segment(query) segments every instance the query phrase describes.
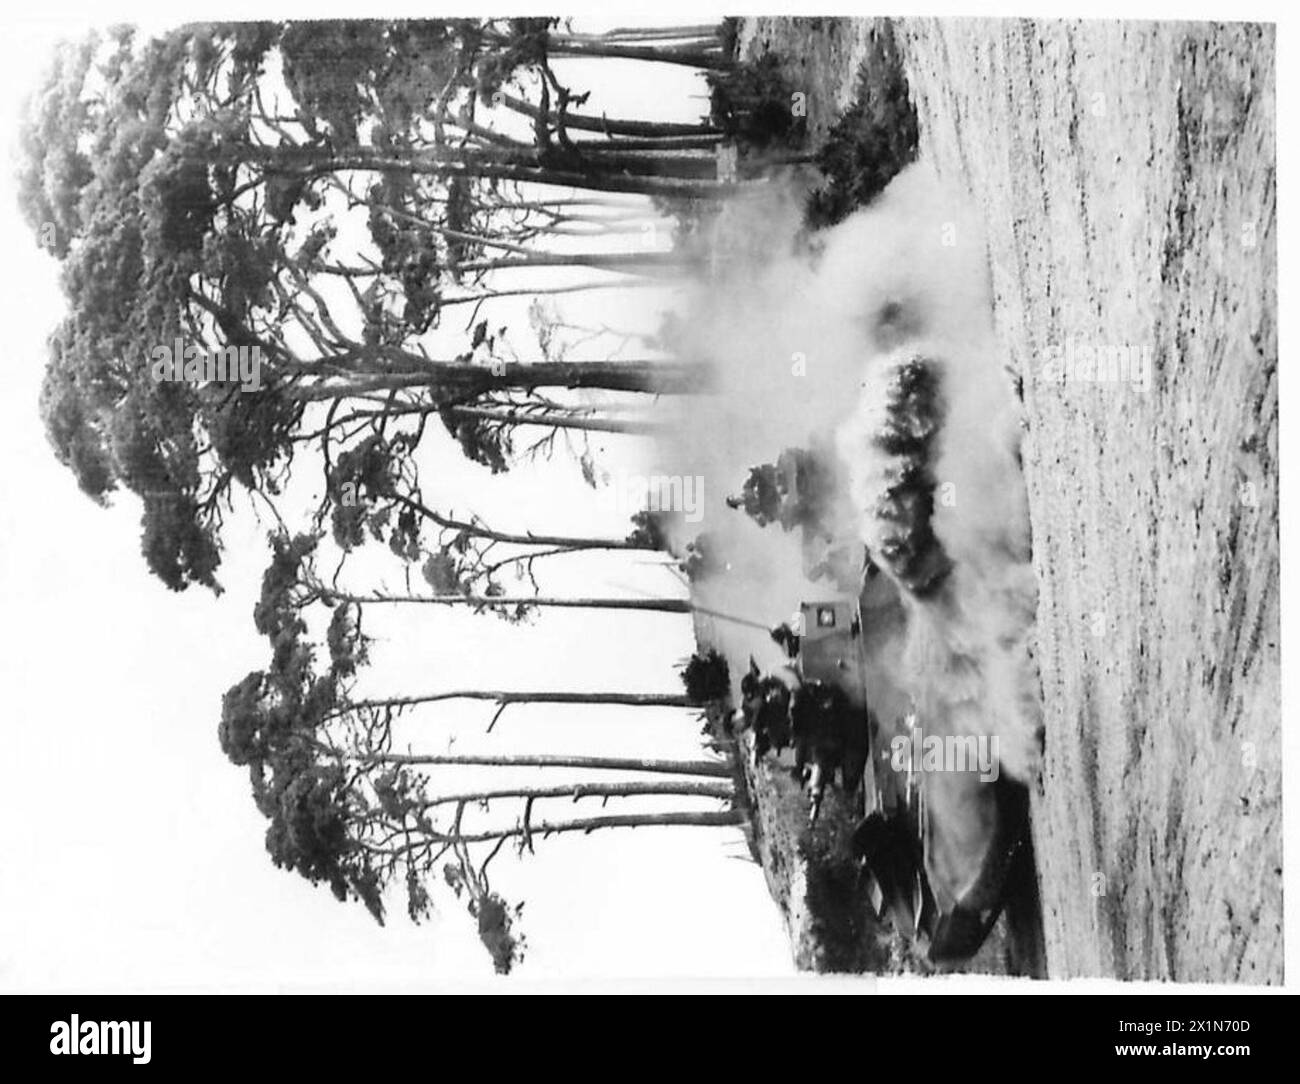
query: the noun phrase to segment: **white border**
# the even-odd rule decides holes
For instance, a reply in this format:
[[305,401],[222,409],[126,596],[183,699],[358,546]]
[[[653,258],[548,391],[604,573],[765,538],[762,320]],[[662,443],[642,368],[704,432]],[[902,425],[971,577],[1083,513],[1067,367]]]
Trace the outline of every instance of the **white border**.
[[[745,993],[749,992],[830,993],[1024,992],[1151,995],[1172,992],[1269,993],[1300,984],[1296,911],[1300,903],[1295,842],[1300,836],[1300,798],[1295,789],[1300,727],[1292,722],[1300,673],[1286,664],[1296,598],[1295,581],[1283,564],[1282,577],[1282,705],[1284,832],[1285,987],[1279,988],[1185,985],[1096,979],[1041,982],[970,975],[943,978],[819,979],[804,977],[776,981],[731,978],[708,981],[553,983],[515,981],[476,988],[456,985],[458,992],[505,993]],[[1300,101],[1295,70],[1290,66],[1292,31],[1298,20],[1294,6],[1249,0],[1229,4],[1189,0],[1095,0],[1087,4],[1035,2],[921,2],[894,0],[887,5],[818,4],[803,11],[803,4],[760,2],[722,5],[689,0],[658,0],[654,3],[621,2],[511,0],[495,6],[511,14],[625,15],[629,22],[645,16],[659,23],[680,14],[695,21],[717,14],[783,14],[1002,17],[1251,21],[1277,24],[1277,174],[1280,182],[1295,176],[1297,137],[1286,103]],[[457,14],[484,14],[483,3],[391,0],[375,6],[329,0],[284,0],[270,4],[249,0],[196,4],[181,10],[157,0],[116,0],[107,4],[84,0],[43,0],[39,15],[5,13],[5,24],[68,23],[70,29],[119,22],[165,24],[214,18],[424,17]],[[1279,182],[1278,248],[1279,342],[1286,342],[1298,250],[1290,212],[1292,194]],[[1296,537],[1296,517],[1284,466],[1280,506],[1282,539]],[[1280,463],[1288,463],[1294,441],[1283,425],[1279,431]],[[1280,411],[1287,412],[1287,380],[1280,378]],[[448,988],[433,973],[423,991]]]

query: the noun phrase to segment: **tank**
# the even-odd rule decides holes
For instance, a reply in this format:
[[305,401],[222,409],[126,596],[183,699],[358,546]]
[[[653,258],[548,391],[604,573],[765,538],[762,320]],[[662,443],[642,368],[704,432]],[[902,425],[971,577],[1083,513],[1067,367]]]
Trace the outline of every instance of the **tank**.
[[[1028,801],[1023,786],[1002,778],[986,781],[969,772],[922,772],[909,762],[899,771],[892,762],[886,738],[871,707],[860,606],[857,598],[831,595],[800,604],[800,643],[794,666],[804,685],[820,684],[840,690],[852,710],[852,725],[865,731],[867,758],[861,789],[861,819],[852,838],[867,881],[867,894],[878,919],[891,921],[903,936],[923,943],[927,957],[937,964],[959,962],[977,953],[1001,911],[1009,873],[1028,837]],[[902,722],[904,732],[910,734],[918,724],[914,713]]]

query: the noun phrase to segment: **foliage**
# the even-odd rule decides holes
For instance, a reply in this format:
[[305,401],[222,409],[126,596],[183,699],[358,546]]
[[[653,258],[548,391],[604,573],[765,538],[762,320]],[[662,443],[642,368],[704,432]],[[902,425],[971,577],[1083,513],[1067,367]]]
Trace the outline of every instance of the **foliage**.
[[463,863],[459,865],[448,864],[444,868],[445,880],[458,898],[466,894],[469,913],[475,918],[479,937],[492,959],[495,971],[499,974],[509,974],[523,959],[527,941],[515,928],[515,924],[522,915],[524,904],[510,905],[498,894],[484,887],[478,874]]
[[549,29],[558,23],[558,19],[545,17],[505,19],[506,29],[501,47],[480,52],[475,68],[475,76],[478,93],[483,101],[489,101],[525,68],[534,68],[546,62]]
[[368,641],[361,631],[361,608],[357,603],[343,602],[335,606],[327,631],[327,644],[333,673],[340,677],[352,677],[368,660]]
[[641,548],[658,551],[666,551],[668,547],[668,537],[666,526],[668,519],[665,513],[648,509],[642,509],[632,515],[631,520],[633,527],[627,537],[627,541]]
[[466,458],[489,468],[492,474],[505,473],[509,468],[509,460],[513,453],[513,443],[511,437],[511,427],[476,417],[465,418],[448,409],[442,412],[442,420],[447,431],[457,442]]
[[707,532],[703,532],[687,544],[685,553],[680,566],[692,583],[725,572],[728,566],[716,538]]
[[873,437],[873,443],[893,459],[885,475],[885,487],[872,512],[881,529],[873,548],[873,557],[914,593],[922,597],[938,589],[953,567],[933,529],[934,495],[937,483],[932,470],[933,442],[942,424],[944,410],[934,364],[916,355],[893,368],[885,388],[885,422]]
[[794,115],[794,90],[783,72],[781,62],[775,54],[768,52],[753,60],[742,62],[728,69],[705,73],[710,95],[710,121],[748,152],[780,146],[797,146],[804,139],[806,118]]
[[272,779],[259,796],[259,804],[270,811],[270,823],[266,835],[266,847],[277,867],[295,871],[314,884],[325,883],[340,902],[354,895],[380,924],[385,920],[380,872],[350,834],[353,801],[345,781],[346,774],[342,765],[300,764],[283,760],[277,763]]
[[818,946],[817,970],[822,972],[881,973],[889,970],[889,952],[884,938],[887,933],[871,916],[865,882],[860,864],[852,852],[849,841],[854,819],[846,810],[837,806],[825,813],[818,823],[800,834],[796,847],[805,864],[806,900]]
[[727,699],[730,695],[731,689],[727,660],[715,648],[709,648],[707,652],[696,652],[687,661],[681,671],[681,676],[688,698],[695,704],[704,704],[711,701]]
[[191,581],[220,590],[214,574],[219,563],[219,550],[214,535],[202,525],[199,505],[193,496],[182,491],[164,491],[159,494],[146,496],[142,521],[142,552],[150,569],[170,589],[180,591]]
[[[462,267],[485,252],[481,236],[531,237],[533,212],[487,168],[519,168],[540,158],[442,131],[471,117],[474,96],[545,65],[549,19],[190,24],[148,39],[123,29],[60,49],[22,127],[19,188],[22,211],[39,240],[60,262],[68,315],[50,341],[40,406],[51,446],[85,492],[100,504],[122,489],[144,498],[143,550],[153,572],[176,591],[196,582],[217,589],[221,531],[235,484],[275,502],[298,447],[315,444],[329,471],[338,452],[370,431],[385,434],[391,459],[408,461],[430,415],[438,411],[467,456],[497,472],[508,469],[512,426],[455,416],[445,407],[471,404],[500,383],[483,361],[494,345],[481,322],[467,350],[439,371],[418,339],[438,321],[446,282],[479,283],[482,272]],[[158,379],[151,370],[156,351],[183,347],[205,355],[227,347],[260,348],[262,387],[253,394],[229,381],[202,383]],[[336,534],[351,546],[379,535],[408,560],[421,554],[411,514],[385,525],[351,505],[335,517]],[[345,403],[341,433],[304,424],[311,403]],[[354,296],[353,322],[335,319],[323,298],[342,283]],[[293,102],[286,108],[267,105],[277,60]],[[375,407],[377,390],[400,389],[402,421]],[[341,237],[365,236],[361,216],[370,228],[351,264],[332,250]],[[427,169],[434,144],[459,168]],[[359,173],[373,179],[361,192],[350,184]],[[400,467],[391,473],[409,487],[414,476]]]
[[284,636],[297,636],[306,632],[305,625],[298,614],[295,590],[299,586],[303,566],[315,551],[319,541],[318,536],[302,534],[291,537],[284,533],[270,535],[271,560],[263,574],[260,598],[254,609],[254,623],[257,631],[274,642]]
[[[431,913],[428,877],[453,845],[480,937],[502,973],[522,958],[521,905],[510,907],[469,857],[458,816],[436,824],[426,776],[394,766],[392,725],[406,704],[354,698],[355,683],[370,654],[359,603],[340,600],[313,568],[327,531],[345,553],[368,540],[386,545],[441,593],[503,594],[493,576],[512,559],[485,555],[502,538],[471,516],[463,523],[423,507],[413,453],[436,413],[472,459],[498,473],[511,461],[511,426],[453,412],[514,388],[493,369],[495,337],[481,320],[458,358],[435,361],[420,339],[438,323],[446,284],[481,287],[483,254],[533,240],[534,207],[481,163],[546,182],[547,158],[527,145],[472,134],[474,102],[547,69],[550,19],[191,24],[148,39],[122,29],[63,50],[32,104],[22,133],[21,202],[26,220],[59,262],[67,316],[50,339],[40,407],[50,444],[87,494],[101,504],[122,490],[143,498],[142,546],[150,569],[174,591],[196,583],[217,589],[223,520],[242,488],[269,507],[278,522],[252,619],[270,646],[270,660],[225,691],[217,730],[222,751],[248,774],[273,862],[384,919],[384,892],[404,885],[413,921]],[[157,351],[208,354],[225,347],[256,348],[264,363],[256,393],[233,380],[173,381],[154,372]],[[276,508],[297,454],[306,447],[324,470],[327,489],[308,530],[291,534]],[[326,666],[304,615],[317,603],[329,609]],[[594,157],[585,169],[623,176],[639,159]],[[663,545],[662,524],[648,515],[632,528]],[[356,236],[363,240],[349,255],[335,250]],[[572,101],[553,80],[561,113]],[[492,611],[518,620],[527,607]],[[626,391],[620,371],[607,380]]]
[[836,489],[831,457],[825,450],[786,448],[775,463],[752,467],[739,495],[727,498],[728,506],[745,511],[761,528],[776,522],[787,532],[797,527],[824,534],[829,533],[827,525]]
[[524,940],[514,931],[514,922],[519,918],[524,906],[522,902],[512,908],[497,894],[489,894],[473,905],[470,910],[476,919],[479,937],[491,956],[495,971],[500,974],[509,974],[517,963],[523,959]]
[[329,473],[329,490],[331,501],[331,524],[333,539],[345,552],[363,543],[368,529],[376,540],[382,539],[388,516],[379,511],[398,490],[399,462],[391,443],[379,433],[373,433],[339,454]]
[[773,522],[782,522],[782,508],[785,495],[776,467],[772,464],[762,464],[751,469],[739,496],[728,497],[727,503],[730,507],[742,510],[754,520],[761,528]]
[[810,194],[805,211],[805,224],[813,230],[835,225],[856,210],[870,203],[899,171],[916,159],[919,137],[917,116],[891,26],[886,22],[873,32],[869,51],[860,68],[854,102],[837,121],[817,154],[817,163],[828,182]]

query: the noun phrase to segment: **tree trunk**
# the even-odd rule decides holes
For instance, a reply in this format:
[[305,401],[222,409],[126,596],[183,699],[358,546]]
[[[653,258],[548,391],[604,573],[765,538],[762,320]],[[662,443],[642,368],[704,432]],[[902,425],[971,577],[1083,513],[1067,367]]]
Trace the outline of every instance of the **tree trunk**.
[[682,780],[663,782],[655,781],[623,783],[583,783],[549,786],[532,786],[494,789],[441,795],[425,804],[426,808],[463,802],[470,803],[503,799],[526,798],[534,799],[567,798],[574,800],[591,797],[606,798],[664,795],[730,799],[735,795],[734,785],[729,781]]
[[[450,264],[452,270],[478,270],[504,266],[562,266],[579,265],[602,269],[620,269],[625,266],[686,266],[689,261],[672,252],[655,251],[634,253],[557,253],[507,239],[469,233],[448,228],[383,204],[372,204],[386,213],[412,222],[451,241],[458,242],[467,247],[494,249],[515,253],[519,260],[485,261],[480,266],[466,262]],[[537,232],[558,233],[551,227],[539,226]],[[620,231],[606,230],[605,235]],[[592,236],[579,233],[574,236]]]
[[650,177],[600,173],[593,170],[572,170],[543,165],[536,150],[526,153],[486,149],[451,151],[439,147],[390,153],[367,149],[333,153],[313,147],[280,147],[264,148],[247,146],[240,149],[245,160],[263,166],[268,175],[279,174],[301,178],[344,172],[410,173],[444,177],[476,177],[569,188],[693,199],[721,199],[737,190],[736,184],[658,176]]
[[352,756],[348,758],[379,764],[444,766],[465,765],[508,767],[559,767],[619,771],[639,771],[649,773],[731,778],[732,769],[725,761],[693,761],[537,754],[481,754],[412,754],[378,753],[372,755]]
[[[706,389],[707,373],[703,366],[690,363],[646,360],[607,362],[543,362],[491,365],[426,360],[416,355],[408,355],[411,367],[401,372],[377,372],[363,367],[355,377],[319,378],[319,382],[284,388],[287,397],[306,402],[350,397],[370,392],[400,389],[426,389],[438,393],[441,401],[470,400],[493,391],[527,391],[545,388],[577,388],[657,394],[694,394]],[[346,364],[362,361],[378,368],[386,359],[382,352],[359,358],[350,352],[324,361]],[[315,363],[289,373],[310,377],[320,372]]]
[[704,390],[707,384],[707,369],[700,363],[639,359],[624,361],[585,362],[551,362],[513,363],[496,366],[471,365],[464,367],[471,370],[483,392],[513,389],[526,390],[549,388],[591,389],[662,394],[692,394]]
[[701,48],[683,47],[608,44],[604,42],[584,41],[566,37],[556,38],[552,37],[548,43],[547,52],[552,57],[593,57],[641,60],[706,69],[729,69],[734,65],[721,51],[712,52]]
[[654,435],[665,432],[663,425],[649,421],[557,416],[551,413],[542,414],[521,412],[515,410],[466,407],[453,407],[449,412],[456,417],[474,419],[511,425],[524,425],[566,429],[604,432],[629,435]]
[[[304,378],[312,383],[283,386],[279,389],[286,397],[302,402],[347,398],[377,391],[425,388],[439,392],[439,406],[476,398],[491,391],[532,390],[547,387],[583,388],[662,394],[689,394],[707,390],[708,370],[701,364],[645,359],[596,362],[545,361],[480,364],[458,361],[438,361],[396,346],[354,344],[353,348],[322,356],[304,364],[279,345],[254,336],[230,311],[195,290],[187,298],[208,312],[229,336],[232,326],[265,349],[277,365],[272,375],[278,382],[287,377]],[[323,267],[320,271],[354,278],[378,273],[365,268]],[[330,371],[344,368],[348,376],[321,376],[323,365]]]
[[456,305],[482,303],[496,299],[517,296],[528,296],[557,295],[604,289],[626,289],[632,287],[658,288],[658,284],[653,282],[639,283],[615,280],[609,280],[563,286],[543,288],[520,288],[505,290],[493,290],[485,289],[481,292],[460,297],[442,299],[439,303],[439,309],[446,309]]
[[390,698],[365,699],[345,705],[343,709],[413,706],[455,699],[487,700],[503,705],[530,703],[553,703],[628,706],[685,707],[695,706],[686,696],[681,694],[631,693],[621,692],[567,692],[472,690],[458,690],[439,693]]
[[454,838],[463,843],[475,843],[519,837],[537,837],[569,832],[581,832],[585,834],[601,829],[624,827],[696,826],[711,827],[740,825],[748,819],[740,809],[712,812],[684,812],[611,815],[554,822],[544,822],[532,825],[519,825],[507,829],[487,830],[475,833],[457,833]]
[[495,609],[517,606],[645,611],[671,613],[692,613],[693,606],[689,599],[652,598],[568,598],[520,596],[513,597],[461,595],[429,596],[372,594],[362,595],[320,588],[321,597],[341,602],[389,604],[418,604],[451,606],[464,605]]
[[[565,112],[564,122],[567,129],[599,132],[609,136],[622,136],[655,138],[669,136],[722,136],[721,130],[705,124],[697,124],[639,121],[585,115]],[[503,93],[499,99],[501,104],[516,112],[536,120],[543,116],[541,108],[525,100]],[[548,124],[558,124],[559,115],[551,111],[545,118]]]
[[436,512],[418,501],[404,495],[395,495],[394,499],[436,524],[447,529],[467,532],[472,536],[505,544],[554,548],[571,551],[592,550],[647,550],[644,546],[626,539],[609,539],[550,535],[529,533],[519,534],[494,530],[480,524],[456,520]]
[[582,153],[589,149],[579,143],[572,146],[579,152],[584,164],[614,175],[665,178],[711,182],[716,181],[718,169],[716,156],[710,153],[667,153],[666,147],[635,151],[613,143],[598,144],[600,151],[590,147],[591,153]]
[[621,152],[659,152],[671,150],[715,150],[724,136],[717,134],[682,136],[667,136],[659,138],[636,138],[574,141],[572,145],[582,153],[605,154]]
[[[622,27],[612,29],[599,36],[609,39],[620,40],[639,38],[704,38],[717,39],[721,25],[714,23],[679,26],[645,27]],[[573,35],[577,37],[593,37],[593,35]]]
[[457,274],[495,271],[519,268],[564,267],[574,266],[632,274],[656,274],[660,277],[672,277],[663,271],[680,271],[690,266],[691,261],[674,252],[647,251],[643,252],[579,253],[539,252],[528,255],[475,260],[461,263],[449,263],[448,269]]

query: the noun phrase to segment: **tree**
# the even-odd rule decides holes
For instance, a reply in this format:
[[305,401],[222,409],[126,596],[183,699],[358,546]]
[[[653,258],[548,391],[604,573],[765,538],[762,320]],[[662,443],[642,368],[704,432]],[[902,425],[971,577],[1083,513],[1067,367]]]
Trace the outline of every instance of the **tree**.
[[[411,919],[427,916],[437,875],[467,904],[498,970],[510,970],[523,952],[519,913],[490,883],[488,866],[506,843],[530,852],[537,837],[620,828],[736,825],[742,821],[725,761],[547,753],[480,755],[396,743],[396,728],[437,735],[438,705],[457,697],[491,704],[490,728],[512,704],[695,708],[695,695],[466,688],[363,697],[356,684],[372,653],[368,625],[382,604],[463,605],[517,620],[543,606],[691,613],[688,599],[555,598],[540,591],[532,569],[542,558],[665,546],[665,524],[646,512],[621,539],[496,527],[425,492],[418,469],[428,433],[445,430],[467,458],[497,473],[564,440],[580,446],[584,476],[595,478],[584,433],[653,433],[653,424],[627,407],[708,389],[708,367],[649,340],[641,357],[572,358],[554,328],[537,332],[540,353],[519,349],[491,306],[499,298],[575,288],[546,285],[554,268],[584,267],[593,287],[668,281],[696,264],[692,248],[656,251],[638,242],[644,224],[716,204],[736,187],[716,180],[717,130],[705,123],[677,128],[573,113],[588,101],[557,78],[551,57],[602,56],[721,70],[730,66],[723,37],[708,30],[582,37],[546,20],[197,24],[146,39],[122,29],[61,51],[23,131],[22,206],[39,237],[50,227],[69,308],[51,339],[40,408],[56,454],[97,502],[123,489],[143,498],[142,546],[149,566],[171,589],[218,584],[223,522],[241,492],[276,524],[253,624],[271,647],[270,661],[232,686],[223,699],[218,739],[229,760],[247,769],[273,862],[384,919],[388,894],[403,889]],[[353,549],[382,543],[402,562],[406,592],[348,590],[339,581]],[[294,467],[316,472],[326,488],[302,533],[290,533],[283,500]],[[441,767],[491,768],[498,781],[449,789]],[[615,809],[586,817],[562,814],[556,803],[596,800]],[[333,575],[318,573],[319,547],[330,534],[341,553]],[[308,639],[308,616],[328,616],[323,646]],[[227,353],[242,360],[239,375],[205,364]],[[509,594],[501,581],[511,571],[535,590]],[[409,584],[417,570],[434,593],[418,594]],[[598,406],[574,393],[606,392]],[[545,434],[521,452],[525,432]],[[505,773],[529,768],[524,785]]]
[[[491,700],[499,713],[509,704],[527,701],[557,703],[687,705],[685,696],[461,690],[407,697],[363,698],[353,696],[354,678],[370,653],[359,605],[338,605],[328,627],[329,669],[318,672],[294,585],[315,540],[278,538],[254,616],[256,626],[272,645],[269,667],[249,674],[224,694],[219,735],[222,747],[233,763],[249,768],[255,803],[269,822],[265,843],[274,862],[315,884],[326,883],[337,898],[359,900],[380,923],[385,919],[385,894],[402,887],[410,919],[418,922],[429,914],[436,872],[467,905],[498,971],[510,971],[523,948],[517,925],[521,907],[512,907],[489,885],[488,866],[508,841],[531,853],[538,838],[619,828],[739,825],[744,815],[734,808],[641,810],[582,817],[553,817],[540,812],[558,801],[614,801],[643,797],[706,798],[732,802],[731,766],[715,760],[684,761],[546,754],[472,755],[394,751],[394,728],[406,713],[457,697]],[[669,779],[534,781],[448,790],[436,786],[431,767],[463,764],[659,774]],[[507,802],[519,811],[512,821],[491,817],[493,808]]]
[[937,483],[933,473],[934,441],[942,425],[945,411],[938,375],[933,362],[919,355],[906,358],[891,369],[884,390],[882,413],[885,420],[872,442],[888,460],[881,499],[873,511],[876,534],[871,546],[871,558],[889,571],[898,582],[919,599],[931,596],[945,584],[954,565],[933,529],[934,493]]
[[[421,499],[419,484],[400,437],[391,442],[373,433],[339,455],[328,472],[328,490],[333,540],[346,553],[370,539],[386,542],[390,550],[409,565],[415,567],[438,596],[496,597],[498,611],[506,606],[499,577],[508,569],[514,569],[519,579],[532,579],[535,563],[544,559],[599,550],[650,550],[664,540],[646,535],[633,519],[633,530],[624,538],[561,535],[542,532],[516,533],[493,528],[475,517],[464,519],[428,507]],[[314,581],[313,596],[325,590],[309,567],[303,582]],[[502,454],[495,446],[485,444],[474,453],[490,460],[491,453]],[[426,537],[421,528],[430,527],[433,537]]]
[[[24,132],[23,206],[34,228],[54,221],[70,315],[52,339],[42,406],[55,452],[97,501],[122,486],[144,497],[145,552],[152,569],[175,590],[194,582],[216,586],[220,527],[235,482],[268,501],[276,495],[294,454],[310,443],[329,461],[332,443],[405,422],[410,456],[434,414],[452,426],[467,453],[500,469],[506,463],[505,433],[534,412],[530,399],[482,400],[500,392],[530,395],[546,388],[593,388],[636,393],[691,392],[701,385],[698,367],[662,361],[524,363],[490,359],[498,337],[481,325],[464,353],[435,361],[419,341],[435,322],[445,282],[479,281],[487,272],[579,262],[607,269],[649,268],[677,258],[645,251],[578,256],[529,250],[500,229],[502,181],[566,187],[583,180],[621,187],[632,166],[616,157],[573,170],[556,168],[535,148],[508,148],[469,133],[454,141],[428,128],[413,105],[413,86],[427,76],[417,58],[435,57],[465,94],[475,89],[464,67],[482,60],[469,25],[344,24],[249,24],[187,27],[140,45],[128,30],[62,54]],[[159,382],[144,360],[173,344],[206,356],[230,346],[259,350],[265,387],[256,395],[241,393],[234,382]],[[350,267],[328,255],[349,210],[364,211],[379,258]],[[297,109],[286,121],[267,101],[269,57],[278,55]],[[646,178],[645,192],[696,194],[688,182]],[[550,426],[577,430],[599,424],[561,411],[547,414]],[[359,196],[351,182],[364,174],[376,180]],[[318,428],[316,407],[333,411]]]
[[[255,611],[259,631],[266,632],[266,614],[301,613],[306,607],[317,604],[360,608],[369,605],[423,605],[433,607],[467,606],[480,611],[493,611],[517,621],[538,608],[570,608],[632,612],[691,613],[695,607],[689,599],[670,597],[559,597],[535,595],[506,596],[490,577],[498,566],[457,564],[450,548],[430,555],[422,568],[426,578],[437,594],[400,594],[382,591],[358,592],[336,586],[337,574],[329,584],[314,569],[314,555],[322,536],[307,534],[292,537],[282,533],[271,536],[273,559],[264,578],[262,596]],[[413,560],[422,552],[406,532],[414,529],[411,520],[398,522],[389,545],[402,559]],[[488,587],[475,595],[469,585],[479,576],[487,578]],[[346,552],[350,542],[345,536],[339,543]],[[336,525],[336,539],[344,529]]]
[[799,527],[828,537],[833,534],[830,524],[837,487],[833,453],[827,448],[815,447],[811,449],[788,448],[783,451],[775,464],[765,464],[752,468],[740,494],[727,499],[728,506],[745,511],[760,527],[776,522],[786,531]]
[[683,666],[681,676],[689,699],[696,703],[727,700],[731,693],[728,665],[725,658],[711,647],[707,652],[693,654]]

